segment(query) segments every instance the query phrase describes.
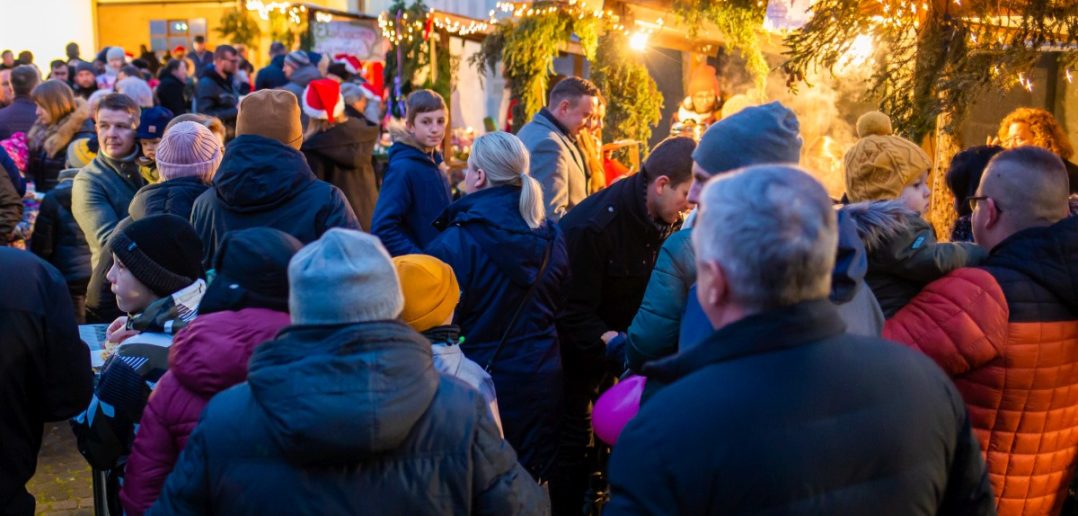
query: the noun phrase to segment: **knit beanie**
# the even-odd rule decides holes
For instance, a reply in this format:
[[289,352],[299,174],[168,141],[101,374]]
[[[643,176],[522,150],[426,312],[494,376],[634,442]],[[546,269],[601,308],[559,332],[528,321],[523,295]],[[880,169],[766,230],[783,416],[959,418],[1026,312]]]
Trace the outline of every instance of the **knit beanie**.
[[665,138],[656,146],[646,158],[642,168],[646,172],[648,182],[660,176],[668,176],[673,184],[680,184],[684,181],[692,178],[692,155],[697,143],[692,138],[681,136]]
[[303,112],[313,119],[327,120],[332,123],[344,116],[344,101],[340,91],[340,85],[332,79],[318,79],[310,82],[303,92]]
[[919,146],[901,137],[892,135],[870,135],[860,139],[845,155],[846,188],[849,201],[855,202],[896,199],[904,188],[914,183],[932,167],[931,159]]
[[856,126],[856,131],[859,138],[871,135],[892,135],[892,126],[890,118],[884,113],[877,111],[870,111],[860,116],[857,121]]
[[421,332],[443,324],[454,312],[460,297],[460,289],[453,269],[443,261],[429,255],[413,254],[395,257],[392,260],[397,272],[404,298],[404,307],[400,318],[415,330]]
[[140,139],[157,139],[161,138],[168,124],[173,117],[173,113],[169,109],[159,106],[155,106],[141,111],[140,122],[137,132],[136,137]]
[[236,311],[246,308],[264,308],[287,313],[289,300],[288,269],[290,260],[303,246],[301,242],[287,233],[269,227],[256,227],[228,232],[223,239],[213,262],[215,275],[199,305],[199,313],[203,314],[228,310]]
[[207,128],[201,124],[191,121],[184,121],[176,124],[168,129],[157,148],[156,161],[159,174],[164,181],[182,177],[200,177],[207,183],[216,171],[221,162],[223,154],[218,138]]
[[82,168],[89,164],[95,158],[98,151],[98,143],[96,135],[86,138],[81,138],[73,140],[68,146],[66,154],[66,165],[71,168]]
[[729,117],[712,124],[704,134],[692,155],[692,159],[707,172],[713,175],[752,165],[799,162],[802,140],[799,134],[799,123],[795,114],[779,102],[773,102],[765,105],[748,107]]
[[76,74],[83,71],[88,71],[95,74],[95,71],[92,64],[84,61],[79,61],[75,66],[75,72]]
[[158,296],[167,296],[188,286],[204,275],[201,263],[202,245],[197,233],[187,221],[174,215],[167,214],[147,217],[133,222],[115,233],[109,240],[110,249],[136,279]]
[[236,127],[236,136],[251,134],[272,139],[298,150],[302,144],[303,129],[301,122],[299,104],[294,94],[286,90],[264,89],[255,92],[245,97],[239,106]]
[[289,287],[289,306],[293,324],[300,325],[332,325],[396,319],[401,313],[404,303],[398,278],[389,255],[378,238],[355,230],[333,228],[323,234],[320,239],[306,246],[293,257],[288,267]]
[[110,47],[106,53],[106,60],[123,59],[127,59],[123,48],[117,46],[115,47]]
[[291,64],[297,68],[310,65],[311,61],[307,53],[301,50],[297,50],[288,54],[285,58],[285,62]]

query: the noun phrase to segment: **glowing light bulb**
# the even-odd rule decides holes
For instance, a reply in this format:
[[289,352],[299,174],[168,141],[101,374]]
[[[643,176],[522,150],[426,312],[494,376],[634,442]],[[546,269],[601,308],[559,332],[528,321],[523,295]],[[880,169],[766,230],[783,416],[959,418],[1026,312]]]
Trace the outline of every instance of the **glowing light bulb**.
[[632,50],[639,52],[643,51],[647,48],[648,38],[648,34],[638,31],[631,35],[629,41],[629,45]]

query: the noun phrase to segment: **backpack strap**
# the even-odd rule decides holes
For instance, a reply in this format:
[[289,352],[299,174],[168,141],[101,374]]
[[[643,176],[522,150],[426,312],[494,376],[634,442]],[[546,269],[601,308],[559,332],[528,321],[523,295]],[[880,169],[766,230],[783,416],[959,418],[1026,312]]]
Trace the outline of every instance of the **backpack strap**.
[[484,370],[489,374],[493,374],[493,366],[497,358],[505,344],[510,334],[524,309],[533,297],[539,284],[544,276],[549,263],[550,256],[554,245],[553,239],[546,247],[544,253],[542,262],[534,280],[509,322],[490,359],[484,367]]

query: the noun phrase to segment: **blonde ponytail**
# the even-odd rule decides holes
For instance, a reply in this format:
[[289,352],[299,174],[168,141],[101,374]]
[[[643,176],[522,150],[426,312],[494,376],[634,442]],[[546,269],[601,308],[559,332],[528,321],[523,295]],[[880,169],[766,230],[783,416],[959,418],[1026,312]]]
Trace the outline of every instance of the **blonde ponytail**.
[[502,131],[497,131],[482,135],[475,140],[469,159],[475,167],[484,171],[490,186],[517,185],[522,188],[519,206],[521,216],[531,229],[537,229],[544,224],[546,217],[541,188],[537,180],[529,175],[529,154],[523,143],[515,135]]

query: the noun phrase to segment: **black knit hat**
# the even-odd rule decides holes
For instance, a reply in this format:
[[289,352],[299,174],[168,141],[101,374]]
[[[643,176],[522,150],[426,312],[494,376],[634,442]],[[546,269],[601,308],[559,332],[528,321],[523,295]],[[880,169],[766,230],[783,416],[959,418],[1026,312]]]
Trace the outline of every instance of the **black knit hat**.
[[291,257],[304,246],[301,242],[287,233],[272,228],[259,227],[233,231],[226,234],[214,259],[215,276],[202,299],[199,308],[201,314],[248,308],[265,308],[288,313],[288,299],[289,287],[287,271]]
[[135,278],[160,297],[167,296],[188,286],[205,275],[201,264],[202,246],[201,241],[191,225],[185,219],[172,215],[155,215],[135,221],[118,232],[109,240],[110,249]]

